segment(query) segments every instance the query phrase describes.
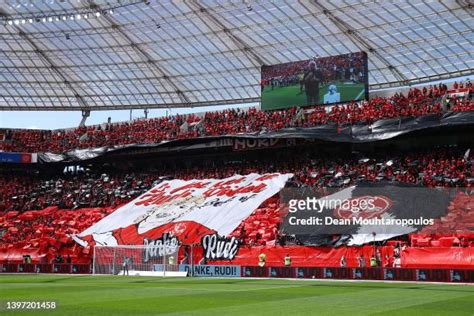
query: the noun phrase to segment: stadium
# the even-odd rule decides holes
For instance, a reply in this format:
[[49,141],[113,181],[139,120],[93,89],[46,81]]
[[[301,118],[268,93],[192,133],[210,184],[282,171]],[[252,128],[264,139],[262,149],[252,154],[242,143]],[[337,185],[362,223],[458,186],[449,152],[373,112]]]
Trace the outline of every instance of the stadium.
[[147,315],[151,314],[196,315],[474,315],[474,86],[474,23],[472,2],[463,0],[393,1],[337,0],[189,0],[0,0],[0,312],[6,315],[43,313],[61,315]]

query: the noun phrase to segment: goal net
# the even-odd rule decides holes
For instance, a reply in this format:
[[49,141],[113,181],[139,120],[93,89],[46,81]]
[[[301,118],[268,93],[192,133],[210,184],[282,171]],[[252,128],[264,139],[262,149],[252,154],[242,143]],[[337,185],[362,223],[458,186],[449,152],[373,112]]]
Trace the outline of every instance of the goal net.
[[93,256],[93,274],[126,275],[140,275],[161,276],[172,275],[172,272],[178,272],[179,268],[178,259],[179,247],[174,248],[164,247],[155,248],[144,245],[120,245],[118,246],[95,246]]

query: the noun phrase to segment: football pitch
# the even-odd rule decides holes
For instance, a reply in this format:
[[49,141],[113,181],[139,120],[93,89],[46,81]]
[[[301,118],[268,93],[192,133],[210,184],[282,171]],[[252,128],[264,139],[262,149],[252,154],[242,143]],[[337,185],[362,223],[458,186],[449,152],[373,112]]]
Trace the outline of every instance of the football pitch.
[[[90,276],[43,275],[0,275],[0,315],[130,315],[149,315],[153,314],[174,315],[349,315],[474,315],[474,286],[465,285],[420,284],[414,283],[344,282],[307,280],[229,279],[184,278],[180,279],[152,277]],[[5,308],[8,301],[54,301],[58,304],[55,310],[10,311]]]
[[[286,87],[275,87],[273,91],[270,86],[266,86],[262,94],[262,109],[267,110],[272,110],[286,108],[293,106],[306,106],[306,96],[304,92],[300,93],[300,84]],[[355,99],[364,99],[365,97],[364,91],[365,87],[363,83],[350,83],[346,84],[340,82],[336,84],[338,91],[341,95],[341,101],[349,101]],[[319,99],[322,104],[324,96],[327,92],[327,85],[322,85],[320,88]]]

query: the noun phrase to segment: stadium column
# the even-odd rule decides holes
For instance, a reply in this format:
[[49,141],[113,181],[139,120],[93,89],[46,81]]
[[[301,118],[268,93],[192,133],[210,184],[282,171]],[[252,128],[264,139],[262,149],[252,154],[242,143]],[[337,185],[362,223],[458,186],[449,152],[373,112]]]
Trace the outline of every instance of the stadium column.
[[85,123],[87,119],[90,115],[90,110],[82,110],[82,118],[79,124],[79,127],[81,127],[85,126]]

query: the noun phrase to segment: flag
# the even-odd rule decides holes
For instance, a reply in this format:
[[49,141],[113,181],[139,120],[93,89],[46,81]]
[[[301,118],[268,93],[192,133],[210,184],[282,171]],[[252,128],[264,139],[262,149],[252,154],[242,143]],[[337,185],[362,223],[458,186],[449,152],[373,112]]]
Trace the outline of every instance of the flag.
[[[282,235],[295,235],[300,242],[307,245],[360,245],[375,241],[380,241],[407,234],[416,232],[428,225],[433,225],[448,212],[448,205],[456,194],[454,190],[429,188],[398,184],[386,183],[363,183],[339,190],[333,191],[323,197],[316,198],[317,192],[307,190],[298,195],[298,200],[309,201],[314,197],[313,208],[304,210],[295,207],[284,217],[281,227]],[[292,196],[282,196],[281,203],[291,205]]]
[[237,228],[240,223],[256,210],[263,202],[280,191],[293,174],[257,174],[253,173],[248,175],[236,175],[227,179],[176,180],[164,181],[87,229],[76,237],[86,240],[93,239],[97,244],[104,245],[133,244],[143,244],[145,238],[149,240],[158,238],[165,233],[170,233],[174,236],[178,236],[180,242],[191,243],[199,241],[203,234],[217,233],[222,236],[227,236]]

